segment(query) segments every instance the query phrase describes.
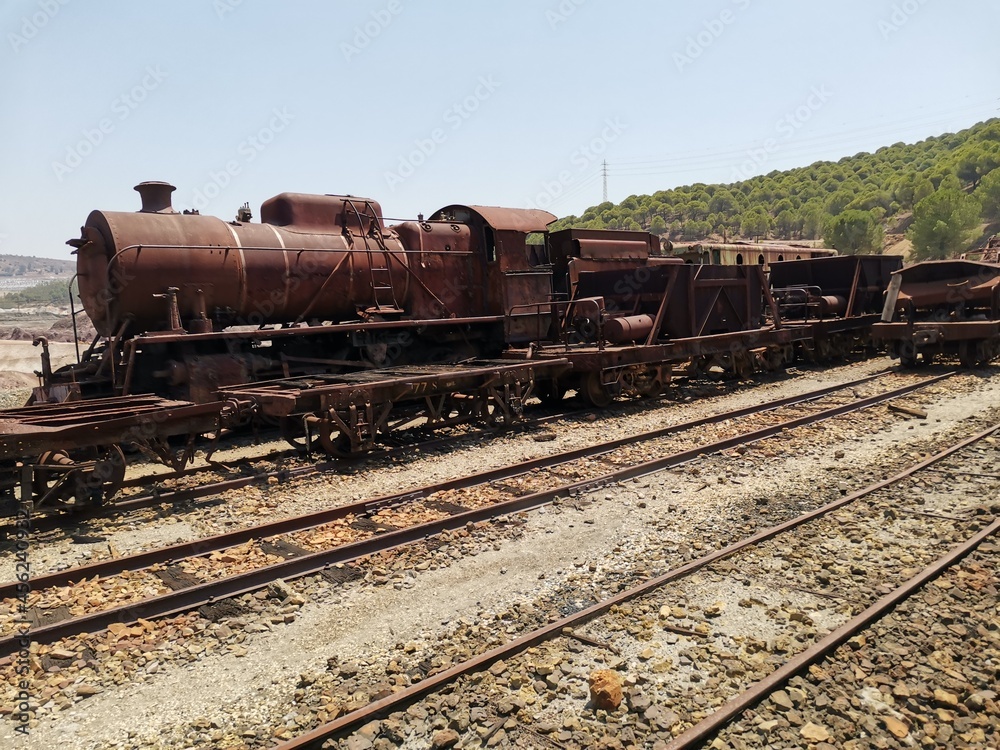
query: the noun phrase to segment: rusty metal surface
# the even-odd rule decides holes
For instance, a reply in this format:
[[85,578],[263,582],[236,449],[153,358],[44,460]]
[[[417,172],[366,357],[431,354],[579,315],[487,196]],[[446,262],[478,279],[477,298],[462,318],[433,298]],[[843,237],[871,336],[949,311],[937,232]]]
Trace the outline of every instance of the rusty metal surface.
[[729,722],[778,689],[809,666],[832,653],[841,645],[874,622],[884,617],[887,613],[970,554],[986,540],[1000,531],[999,519],[963,544],[958,545],[950,552],[896,589],[813,645],[796,655],[769,675],[667,744],[667,750],[684,750],[695,747],[708,740]]
[[970,341],[992,338],[1000,335],[1000,321],[965,321],[961,322],[924,322],[908,323],[904,322],[888,323],[879,323],[873,326],[873,338],[886,341],[904,339],[923,339],[929,343]]
[[800,326],[777,329],[762,329],[751,334],[740,332],[678,339],[670,342],[656,345],[614,346],[601,349],[596,347],[567,348],[560,346],[534,350],[529,353],[536,359],[554,358],[565,359],[572,363],[574,373],[581,373],[654,363],[679,363],[697,357],[705,357],[772,346],[781,346],[810,339],[812,332],[809,327]]
[[[320,336],[361,332],[372,332],[389,331],[413,326],[413,321],[380,321],[367,323],[354,323],[318,326],[311,326],[307,329],[297,328],[274,328],[225,331],[224,338],[228,340],[250,340],[254,341],[290,339],[305,335]],[[219,340],[219,335],[211,333],[187,333],[180,334],[152,335],[137,337],[137,340],[150,344],[206,343]],[[468,326],[479,323],[503,323],[503,316],[430,320],[420,320],[420,327],[443,328]]]
[[[884,293],[889,284],[892,274],[902,268],[902,257],[889,255],[869,256],[855,255],[808,259],[772,263],[770,267],[770,283],[785,320],[813,320],[834,317],[846,318],[882,313]],[[838,297],[837,304],[823,303],[826,297]]]
[[567,229],[549,234],[548,240],[550,248],[551,259],[557,268],[564,267],[569,258],[612,259],[644,260],[660,253],[660,241],[657,236],[647,232],[618,230],[601,230]]
[[895,311],[919,310],[942,305],[954,306],[959,303],[968,306],[980,306],[992,309],[994,318],[1000,318],[1000,313],[996,309],[998,296],[1000,292],[1000,265],[964,260],[925,261],[907,267],[893,275],[899,277],[900,285],[895,298]]
[[307,413],[354,403],[360,400],[373,403],[402,402],[443,394],[474,391],[504,378],[554,373],[566,368],[567,360],[554,359],[545,361],[479,361],[463,365],[417,365],[353,373],[307,377],[269,383],[227,388],[222,391],[226,396],[251,399],[260,406],[263,413],[278,416]]
[[456,221],[460,223],[472,223],[474,213],[495,230],[529,233],[546,231],[547,226],[558,219],[555,215],[541,209],[520,209],[486,206],[453,204],[437,210],[431,217],[431,221]]
[[966,260],[948,260],[917,263],[893,274],[886,295],[881,321],[872,327],[872,337],[877,340],[888,342],[890,356],[900,359],[905,366],[911,366],[921,359],[925,362],[938,355],[957,355],[964,366],[971,367],[983,364],[1000,355],[1000,265]]
[[171,401],[152,396],[101,399],[53,404],[39,404],[12,410],[0,411],[0,458],[19,458],[38,455],[48,451],[62,451],[85,447],[130,443],[176,435],[197,434],[218,429],[225,403],[220,401],[199,405]]
[[[299,224],[281,225],[228,222],[209,216],[156,213],[92,212],[84,228],[83,242],[77,250],[81,301],[99,333],[111,337],[129,314],[132,333],[169,330],[167,303],[159,296],[175,285],[180,319],[185,328],[198,319],[217,321],[215,326],[291,322],[304,313],[321,320],[353,319],[359,306],[373,305],[371,268],[391,264],[397,273],[385,282],[393,287],[393,295],[400,300],[408,299],[410,281],[405,269],[408,260],[398,239],[376,231],[381,247],[372,239],[370,252],[362,238],[349,239],[336,219],[349,212],[348,206],[365,206],[364,200],[323,196],[283,196],[279,205],[287,208],[276,220],[305,221],[318,208],[313,200],[297,211],[294,201],[312,198],[325,200],[326,226],[307,223],[308,233]],[[324,295],[326,282],[337,273],[337,293]]]

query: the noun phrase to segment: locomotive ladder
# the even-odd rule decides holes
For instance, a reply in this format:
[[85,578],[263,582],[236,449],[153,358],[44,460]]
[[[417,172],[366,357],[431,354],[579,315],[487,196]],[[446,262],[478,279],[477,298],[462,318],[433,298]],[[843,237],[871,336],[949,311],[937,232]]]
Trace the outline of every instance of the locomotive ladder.
[[[347,199],[345,207],[349,206],[357,218],[361,236],[364,241],[373,296],[374,306],[368,309],[367,312],[392,315],[404,312],[399,306],[394,294],[390,253],[386,246],[381,232],[377,229],[379,220],[370,202],[365,200],[363,215],[353,200]],[[365,231],[363,216],[370,220],[369,230]],[[376,247],[373,249],[370,239],[374,239]]]

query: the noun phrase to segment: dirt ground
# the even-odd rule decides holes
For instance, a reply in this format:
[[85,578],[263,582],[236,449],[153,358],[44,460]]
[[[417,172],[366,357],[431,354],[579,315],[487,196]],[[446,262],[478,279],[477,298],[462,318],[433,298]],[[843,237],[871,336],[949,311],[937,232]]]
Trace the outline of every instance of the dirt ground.
[[[39,384],[34,372],[41,369],[41,348],[33,346],[30,341],[0,341],[0,408],[7,408],[22,405],[26,400],[31,388]],[[70,343],[50,343],[50,350],[53,369],[57,368],[75,361],[76,357],[74,345]]]

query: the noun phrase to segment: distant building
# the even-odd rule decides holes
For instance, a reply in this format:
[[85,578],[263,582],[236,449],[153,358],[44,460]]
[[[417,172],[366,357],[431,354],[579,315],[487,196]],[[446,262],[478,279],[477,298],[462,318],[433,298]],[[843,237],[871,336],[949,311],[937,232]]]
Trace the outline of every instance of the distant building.
[[836,256],[838,252],[833,249],[809,247],[804,245],[791,244],[738,242],[730,243],[717,243],[702,242],[687,244],[673,244],[668,250],[669,256],[683,259],[687,263],[711,265],[761,265],[767,268],[771,263],[789,260]]

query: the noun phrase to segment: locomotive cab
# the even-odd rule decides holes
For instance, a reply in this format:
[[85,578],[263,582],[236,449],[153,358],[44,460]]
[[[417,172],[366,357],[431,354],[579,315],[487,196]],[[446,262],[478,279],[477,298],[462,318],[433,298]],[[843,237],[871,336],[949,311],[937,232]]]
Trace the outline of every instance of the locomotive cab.
[[478,254],[485,262],[486,315],[505,316],[505,336],[508,343],[532,341],[545,336],[551,321],[546,314],[539,315],[539,302],[552,299],[552,274],[549,266],[540,262],[539,246],[535,240],[538,234],[544,234],[556,217],[545,211],[534,209],[514,209],[467,205],[450,205],[432,214],[431,221],[448,221],[468,225]]

